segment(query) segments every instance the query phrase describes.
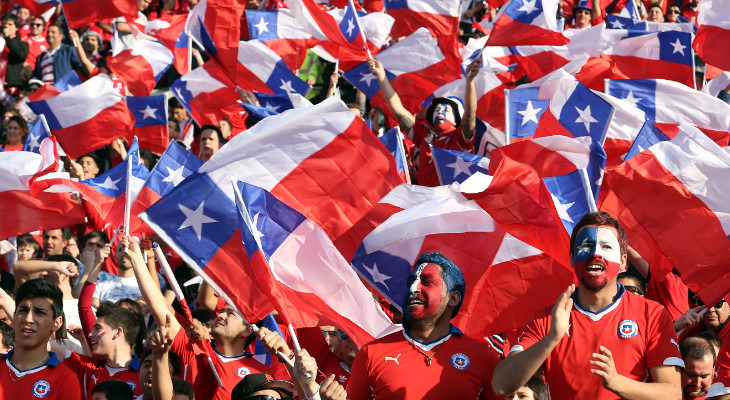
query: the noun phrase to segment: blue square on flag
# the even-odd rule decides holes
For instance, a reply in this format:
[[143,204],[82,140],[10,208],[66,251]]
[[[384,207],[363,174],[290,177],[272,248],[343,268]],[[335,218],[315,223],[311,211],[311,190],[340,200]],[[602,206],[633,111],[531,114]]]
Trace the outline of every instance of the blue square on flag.
[[645,112],[647,120],[656,121],[656,81],[652,79],[635,79],[619,80],[611,79],[606,86],[608,94],[617,98],[631,102],[634,106]]
[[667,31],[665,32],[660,32],[656,35],[660,43],[660,51],[659,58],[664,61],[668,61],[691,66],[693,64],[692,47],[692,41],[691,34],[687,32],[671,31]]
[[138,128],[154,125],[167,125],[167,103],[165,95],[152,96],[126,97],[127,106],[135,118],[134,128]]
[[541,117],[547,109],[550,101],[538,98],[539,87],[531,88],[516,89],[509,91],[509,102],[508,106],[509,114],[509,138],[524,138],[534,136],[539,121]]
[[577,83],[577,85],[563,106],[560,114],[559,121],[574,137],[589,136],[596,141],[601,142],[604,134],[610,121],[611,116],[614,109],[610,104],[592,92],[582,84]]
[[246,10],[246,15],[249,29],[250,39],[256,39],[262,42],[277,39],[279,38],[277,28],[278,14],[278,10]]
[[360,35],[360,30],[355,8],[352,6],[352,2],[348,2],[348,6],[346,7],[344,15],[339,25],[340,30],[345,38],[350,42],[355,41]]

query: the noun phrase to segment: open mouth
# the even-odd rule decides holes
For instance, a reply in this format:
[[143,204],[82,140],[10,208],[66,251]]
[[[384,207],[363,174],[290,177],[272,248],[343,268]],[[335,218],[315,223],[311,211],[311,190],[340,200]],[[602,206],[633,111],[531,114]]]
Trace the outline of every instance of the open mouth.
[[411,298],[410,300],[409,298],[408,305],[410,306],[425,305],[425,303],[422,299],[416,298]]
[[34,332],[35,334],[35,330],[28,328],[23,328],[21,331],[22,335],[24,336],[28,336],[33,334]]

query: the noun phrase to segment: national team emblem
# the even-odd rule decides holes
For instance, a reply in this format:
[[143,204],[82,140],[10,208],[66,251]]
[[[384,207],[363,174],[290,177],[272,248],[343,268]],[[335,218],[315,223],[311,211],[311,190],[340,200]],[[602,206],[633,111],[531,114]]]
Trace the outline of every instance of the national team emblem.
[[33,385],[32,390],[33,395],[38,398],[44,398],[50,394],[50,385],[47,381],[43,380],[39,380]]
[[132,381],[129,381],[125,383],[132,389],[133,393],[134,392],[136,388],[136,384]]
[[236,372],[236,374],[240,377],[244,377],[249,374],[250,374],[250,370],[248,368],[244,367],[240,367]]
[[452,355],[450,359],[451,365],[460,370],[464,370],[469,367],[470,362],[469,357],[462,353],[457,353],[453,355]]
[[638,333],[638,325],[632,320],[624,320],[619,323],[618,329],[618,333],[621,338],[630,338],[634,336]]

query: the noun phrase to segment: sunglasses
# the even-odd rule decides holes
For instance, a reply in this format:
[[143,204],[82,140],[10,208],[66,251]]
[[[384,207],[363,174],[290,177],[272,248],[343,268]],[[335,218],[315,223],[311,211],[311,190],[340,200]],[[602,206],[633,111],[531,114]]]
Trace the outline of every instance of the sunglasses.
[[626,290],[633,293],[638,295],[643,296],[644,294],[641,290],[641,289],[635,286],[624,286],[625,290]]
[[[723,307],[726,302],[724,299],[721,299],[720,301],[715,304],[712,308],[718,309]],[[704,306],[705,304],[700,300],[698,296],[694,295],[692,299],[698,306]]]
[[671,14],[680,14],[680,10],[676,9],[671,9],[666,13]]
[[344,332],[341,331],[340,334],[340,338],[343,340],[348,340],[350,339],[349,335]]
[[257,395],[255,396],[247,397],[244,399],[249,400],[278,400],[282,399],[286,400],[290,398],[278,398],[268,395]]
[[31,23],[30,25],[34,27],[41,27],[44,25],[40,23]]

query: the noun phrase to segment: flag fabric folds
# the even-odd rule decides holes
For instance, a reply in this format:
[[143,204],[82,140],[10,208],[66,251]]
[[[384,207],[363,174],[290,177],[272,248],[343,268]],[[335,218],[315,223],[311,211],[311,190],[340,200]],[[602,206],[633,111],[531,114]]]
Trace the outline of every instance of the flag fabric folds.
[[549,45],[558,46],[571,42],[557,28],[556,15],[559,1],[553,0],[510,0],[500,11],[486,45],[491,46]]
[[198,125],[215,125],[221,119],[232,113],[238,112],[240,108],[237,103],[239,96],[236,92],[235,84],[229,77],[221,65],[212,58],[203,65],[184,75],[173,83],[170,89],[175,96],[191,115]]
[[460,4],[456,1],[422,0],[385,0],[384,3],[387,13],[396,19],[390,34],[394,37],[400,37],[409,35],[422,27],[427,28],[434,37],[453,35],[457,34],[460,15]]
[[696,23],[700,26],[691,47],[697,52],[701,59],[707,63],[724,70],[730,70],[730,56],[721,49],[725,48],[730,40],[730,20],[727,18],[730,12],[730,5],[727,1],[715,0],[702,0],[697,8],[698,14]]
[[145,148],[155,153],[160,154],[165,151],[169,142],[167,102],[165,94],[156,96],[142,97],[126,97],[126,103],[135,120],[133,127],[131,136],[137,136],[140,147]]
[[137,39],[132,48],[123,50],[108,60],[108,66],[119,78],[127,87],[130,92],[136,96],[149,96],[157,83],[172,64],[174,58],[173,53],[160,42],[144,39]]
[[66,20],[70,29],[74,29],[95,23],[102,20],[119,17],[131,17],[133,20],[137,15],[137,2],[133,0],[97,1],[91,0],[60,0]]

